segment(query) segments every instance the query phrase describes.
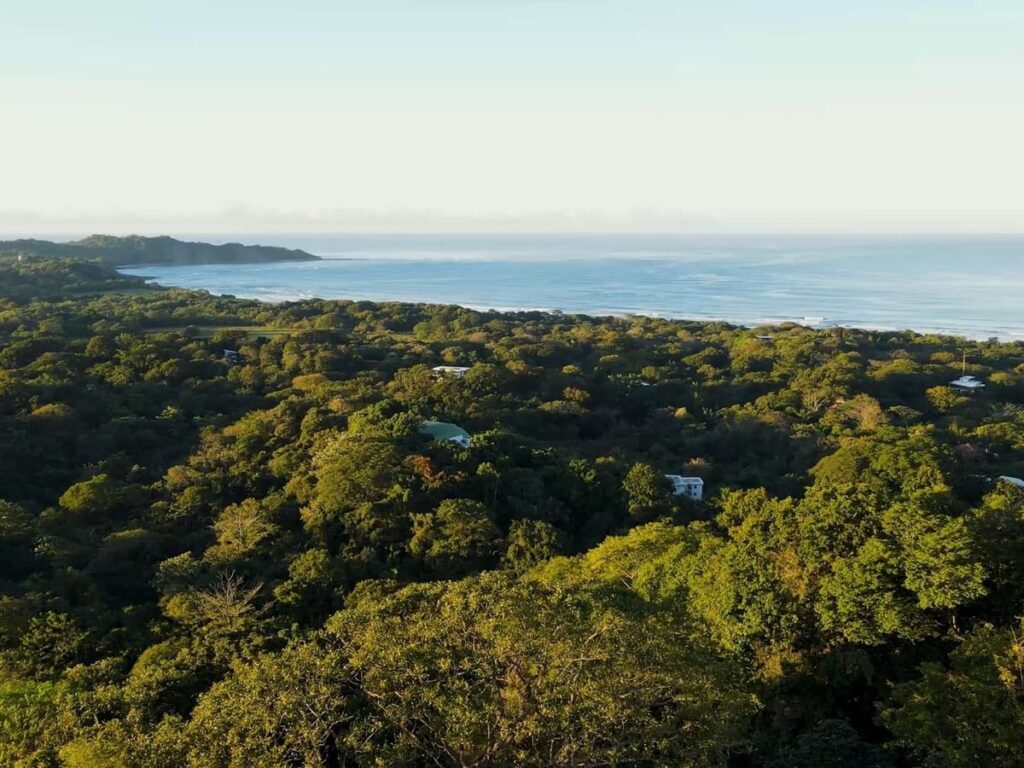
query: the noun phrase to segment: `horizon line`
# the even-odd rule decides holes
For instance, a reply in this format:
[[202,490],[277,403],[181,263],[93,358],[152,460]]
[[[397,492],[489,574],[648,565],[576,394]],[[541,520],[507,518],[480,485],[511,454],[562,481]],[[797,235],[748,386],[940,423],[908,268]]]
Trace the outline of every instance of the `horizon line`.
[[177,239],[185,237],[265,236],[270,237],[437,237],[541,237],[550,236],[573,237],[699,237],[722,236],[745,237],[1011,237],[1024,237],[1024,230],[1007,231],[935,230],[904,230],[898,231],[872,230],[854,231],[841,230],[827,231],[823,230],[747,231],[725,230],[687,231],[645,231],[617,230],[601,231],[559,230],[514,231],[494,230],[455,230],[337,231],[291,230],[287,231],[197,230],[126,231],[122,233],[98,230],[74,232],[27,233],[0,230],[0,237],[7,240],[38,240],[54,238],[53,242],[70,242],[59,238],[80,239],[94,236],[117,237],[169,237]]

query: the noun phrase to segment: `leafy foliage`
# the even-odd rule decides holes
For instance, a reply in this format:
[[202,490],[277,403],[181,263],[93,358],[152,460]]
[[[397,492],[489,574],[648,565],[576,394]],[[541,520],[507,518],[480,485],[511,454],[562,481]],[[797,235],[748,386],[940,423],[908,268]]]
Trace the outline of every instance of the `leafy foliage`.
[[[767,343],[751,329],[650,318],[592,318],[535,312],[491,313],[452,307],[312,301],[276,305],[142,286],[95,261],[63,260],[40,246],[31,258],[0,257],[0,697],[0,766],[151,766],[536,765],[849,766],[1022,764],[1019,616],[1024,610],[1024,490],[993,478],[1024,475],[1024,346],[909,334],[780,326]],[[986,390],[967,396],[947,390],[965,349]],[[433,439],[418,430],[425,421],[452,422],[473,435],[469,449]],[[703,477],[708,493],[704,504],[673,496],[666,473]],[[440,364],[468,366],[461,380],[432,375]],[[96,255],[120,244],[73,245]]]

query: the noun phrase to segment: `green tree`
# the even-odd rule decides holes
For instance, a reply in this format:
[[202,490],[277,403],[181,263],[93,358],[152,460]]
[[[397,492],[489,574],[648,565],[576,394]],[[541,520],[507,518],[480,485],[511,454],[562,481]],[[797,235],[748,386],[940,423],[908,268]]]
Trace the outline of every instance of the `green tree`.
[[217,544],[207,552],[207,556],[217,559],[231,559],[243,557],[253,553],[262,542],[276,534],[279,529],[274,520],[276,510],[273,501],[264,502],[254,499],[247,499],[237,504],[231,505],[225,508],[214,522],[213,527],[217,535]]
[[564,538],[556,528],[546,521],[526,520],[515,520],[510,527],[507,539],[507,547],[502,559],[503,565],[515,571],[522,572],[560,553],[564,546]]
[[402,493],[400,486],[404,473],[400,454],[391,443],[375,440],[367,440],[343,434],[331,440],[316,456],[314,461],[317,475],[316,494],[314,502],[302,512],[305,522],[314,529],[324,530],[333,523],[337,525],[343,513],[366,503],[384,500]]
[[629,513],[636,521],[647,521],[670,512],[672,504],[672,494],[668,480],[649,464],[638,462],[631,467],[623,482],[623,489],[626,493]]
[[65,613],[49,611],[32,618],[20,636],[18,645],[10,655],[16,669],[27,675],[38,677],[57,678],[65,668],[82,659],[87,651],[88,631],[80,627],[73,617]]
[[55,682],[35,682],[0,676],[0,766],[42,766],[54,764],[55,756],[53,746],[59,739],[52,729],[58,712],[57,699],[62,687]]
[[919,679],[897,685],[891,702],[883,706],[883,722],[895,735],[899,744],[937,768],[958,768],[971,765],[982,765],[1003,768],[1024,764],[1024,642],[1021,630],[999,629],[989,626],[980,626],[972,631],[950,655],[950,667],[935,662],[922,665]]
[[420,559],[431,573],[444,578],[452,578],[471,573],[494,564],[500,545],[500,532],[487,514],[487,509],[482,503],[467,499],[449,499],[442,502],[435,512],[414,516],[413,533],[409,546],[411,553]]
[[286,764],[328,768],[342,763],[343,744],[355,714],[347,693],[355,684],[343,652],[329,645],[310,641],[289,646],[282,653],[264,655],[238,669],[203,696],[187,727],[188,765],[197,768],[277,768]]
[[123,490],[120,484],[105,474],[99,474],[87,480],[70,486],[59,498],[59,505],[77,517],[89,519],[108,518],[117,513],[123,500]]
[[531,765],[660,764],[699,766],[723,764],[727,753],[743,744],[742,725],[755,704],[730,665],[716,659],[670,615],[651,611],[646,603],[622,589],[559,590],[532,578],[517,582],[499,573],[446,585],[410,587],[381,604],[363,603],[333,619],[329,627],[349,650],[364,698],[372,704],[356,734],[369,762],[400,763]]
[[849,723],[843,720],[823,720],[798,736],[794,743],[781,750],[779,756],[768,763],[769,768],[892,768],[895,764],[883,748],[873,744],[865,743]]

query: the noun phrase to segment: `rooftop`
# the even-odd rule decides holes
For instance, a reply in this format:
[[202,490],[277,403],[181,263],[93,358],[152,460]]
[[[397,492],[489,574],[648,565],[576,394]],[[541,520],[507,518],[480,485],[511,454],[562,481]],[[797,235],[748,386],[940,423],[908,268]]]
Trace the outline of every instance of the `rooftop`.
[[671,483],[673,492],[677,496],[687,496],[695,500],[702,500],[703,494],[704,482],[700,477],[673,475],[665,475],[666,479]]
[[957,387],[967,389],[980,389],[985,387],[985,384],[980,381],[974,376],[966,374],[951,382],[951,385]]
[[685,476],[666,474],[665,477],[674,482],[678,481],[696,484],[703,484],[703,479],[695,476]]
[[469,433],[457,425],[452,423],[430,420],[422,422],[419,426],[419,432],[429,436],[438,441],[451,440],[455,438],[461,438],[470,439]]

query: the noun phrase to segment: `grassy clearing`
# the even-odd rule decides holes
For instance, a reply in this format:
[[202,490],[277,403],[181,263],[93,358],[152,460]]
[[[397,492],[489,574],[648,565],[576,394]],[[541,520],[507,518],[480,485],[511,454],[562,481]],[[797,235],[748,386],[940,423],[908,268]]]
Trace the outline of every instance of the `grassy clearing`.
[[261,337],[272,338],[289,335],[297,332],[303,329],[291,327],[284,328],[265,326],[164,326],[145,329],[143,332],[148,334],[169,333],[185,333],[187,328],[194,328],[197,338],[209,338],[219,332],[245,333],[248,338],[257,338]]

